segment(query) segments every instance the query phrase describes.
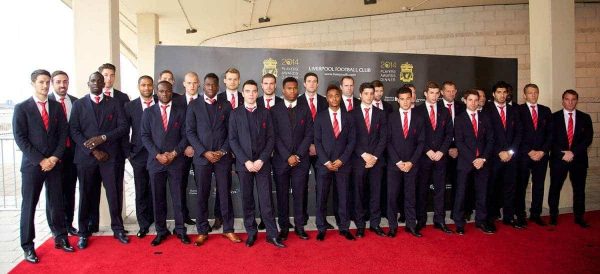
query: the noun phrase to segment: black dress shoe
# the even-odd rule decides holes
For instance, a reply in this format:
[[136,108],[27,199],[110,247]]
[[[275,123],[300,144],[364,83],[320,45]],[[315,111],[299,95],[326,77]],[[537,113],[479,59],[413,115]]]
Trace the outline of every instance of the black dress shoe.
[[257,230],[264,230],[266,228],[264,222],[263,223],[262,218],[259,223],[257,228],[259,229]]
[[129,239],[125,232],[119,232],[115,234],[114,233],[114,238],[115,238],[120,242],[124,244],[128,244],[129,243]]
[[446,224],[442,223],[434,223],[434,228],[438,229],[448,234],[452,234],[453,232]]
[[383,236],[384,238],[385,234],[384,231],[378,226],[374,226],[376,227],[370,227],[369,230],[373,232],[377,235],[379,236]]
[[217,230],[221,228],[223,224],[223,220],[220,218],[216,218],[214,221],[213,226],[212,224],[211,230]]
[[388,237],[393,238],[395,237],[397,233],[397,229],[393,228],[395,229],[390,229],[387,235]]
[[424,222],[417,222],[416,227],[415,227],[417,231],[419,231],[423,229],[426,225],[426,223]]
[[497,230],[497,228],[494,221],[492,221],[486,224],[489,229],[493,232],[496,232]]
[[585,220],[581,219],[577,219],[576,221],[575,219],[575,223],[579,225],[582,228],[589,228],[590,226]]
[[191,242],[191,241],[187,234],[177,234],[177,238],[180,239],[183,244],[190,244]]
[[189,217],[185,218],[185,219],[184,223],[188,225],[196,225],[196,222]]
[[151,245],[152,246],[157,246],[161,244],[168,236],[168,234],[157,234],[155,238],[152,240]]
[[301,239],[304,240],[308,240],[309,238],[309,237],[303,228],[295,228],[294,231],[297,236]]
[[517,220],[503,220],[503,224],[510,226],[511,226],[516,229],[523,229],[524,227],[524,226],[520,224]]
[[74,252],[74,248],[70,245],[69,241],[65,238],[64,238],[56,241],[55,242],[55,248],[57,249],[61,249],[66,252]]
[[316,238],[319,241],[324,241],[326,233],[326,231],[319,231]]
[[405,223],[406,219],[404,215],[402,214],[401,214],[398,219],[398,222],[401,223]]
[[85,249],[88,245],[88,238],[86,237],[80,237],[78,241],[77,246],[80,249]]
[[149,230],[144,229],[140,229],[136,235],[139,238],[143,238],[147,235],[148,231]]
[[488,224],[484,223],[479,223],[481,224],[476,224],[476,227],[482,231],[483,233],[488,234],[494,234],[494,230]]
[[356,237],[359,238],[363,238],[365,235],[365,228],[358,228],[356,233]]
[[252,247],[254,244],[257,238],[257,235],[255,234],[251,234],[249,235],[248,236],[248,237],[246,241],[246,246],[248,247]]
[[283,241],[287,240],[289,232],[289,230],[287,229],[282,229],[279,234],[278,238],[282,240]]
[[66,228],[68,234],[70,234],[72,236],[76,236],[78,234],[78,230],[75,228],[71,226],[70,226]]
[[549,224],[553,226],[556,226],[558,222],[557,221],[557,216],[552,216],[551,215]]
[[326,228],[329,229],[334,229],[334,226],[328,222],[326,220]]
[[405,227],[405,231],[409,233],[415,237],[419,238],[423,236],[422,235],[416,228],[417,227],[412,228],[414,227]]
[[460,235],[464,235],[465,233],[464,227],[462,226],[457,226],[456,231],[457,234]]
[[39,262],[39,259],[36,254],[34,250],[32,249],[30,250],[26,250],[24,253],[24,257],[27,262],[35,264]]
[[533,222],[539,226],[547,226],[547,224],[540,218],[542,217],[531,217],[528,219],[532,222]]
[[273,238],[271,238],[267,239],[267,243],[269,243],[279,248],[283,248],[287,247],[282,243],[282,240],[277,237]]
[[338,233],[343,236],[348,240],[355,240],[355,237],[347,230],[342,230]]

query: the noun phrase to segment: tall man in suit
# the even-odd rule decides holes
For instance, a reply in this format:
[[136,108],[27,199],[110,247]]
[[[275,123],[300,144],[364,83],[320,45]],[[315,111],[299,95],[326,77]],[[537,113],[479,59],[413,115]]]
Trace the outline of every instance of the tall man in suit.
[[568,173],[573,189],[573,210],[575,219],[575,223],[579,225],[584,229],[590,226],[584,219],[585,205],[585,188],[588,165],[588,160],[587,149],[591,145],[593,138],[593,129],[591,118],[588,114],[576,109],[578,100],[578,93],[574,90],[568,89],[562,95],[562,101],[563,109],[552,114],[552,140],[550,160],[550,174],[551,178],[548,202],[550,209],[550,225],[557,225],[558,209],[561,190]]
[[208,201],[211,190],[211,183],[214,174],[216,180],[217,200],[220,204],[219,216],[223,216],[224,223],[223,236],[235,243],[241,242],[240,238],[234,234],[234,215],[231,197],[231,184],[232,180],[231,169],[233,160],[228,140],[228,123],[231,107],[227,101],[216,99],[219,88],[219,78],[213,73],[209,73],[204,78],[203,94],[200,99],[190,104],[187,110],[186,123],[186,131],[188,140],[195,150],[194,156],[195,180],[198,191],[197,207],[197,218],[196,218],[198,237],[195,241],[195,245],[199,246],[204,244],[208,238],[208,233],[211,229],[208,223]]
[[[65,225],[68,233],[72,235],[77,235],[78,231],[72,225],[74,219],[75,201],[75,195],[77,180],[77,168],[73,161],[75,149],[75,144],[71,139],[68,133],[65,145],[65,151],[61,160],[62,166],[62,170],[61,175],[63,204],[65,212]],[[78,98],[68,94],[69,78],[67,74],[63,71],[58,70],[52,73],[52,85],[54,92],[48,95],[49,99],[59,102],[66,117],[66,123],[68,123],[73,104]],[[51,205],[47,203],[46,211],[48,220],[51,220]]]
[[276,77],[272,74],[268,73],[263,76],[261,82],[261,87],[263,91],[263,95],[257,98],[257,103],[258,105],[265,108],[269,110],[277,104],[282,103],[284,99],[277,97],[275,93],[276,89]]
[[92,220],[94,212],[99,206],[98,194],[103,183],[108,203],[112,230],[116,239],[125,244],[130,242],[124,230],[121,212],[122,186],[118,183],[119,159],[122,147],[121,140],[127,133],[127,123],[121,106],[118,100],[103,94],[102,89],[105,85],[103,76],[99,72],[95,72],[90,75],[88,82],[90,93],[74,103],[69,124],[72,139],[77,144],[74,161],[77,165],[79,184],[79,230],[80,238],[77,246],[81,249],[88,247],[88,239],[92,232],[88,225]]
[[486,104],[483,110],[486,112],[490,120],[494,136],[493,155],[490,159],[491,171],[491,175],[488,184],[488,195],[487,199],[489,224],[494,228],[493,224],[495,220],[500,214],[500,208],[503,208],[503,223],[518,229],[522,229],[525,224],[520,222],[524,219],[514,220],[514,201],[517,172],[518,152],[522,134],[522,128],[517,109],[508,103],[507,98],[510,88],[508,84],[503,81],[500,81],[492,87],[492,94],[494,99],[493,103]]
[[313,123],[310,110],[306,105],[298,103],[298,81],[292,77],[283,79],[283,102],[276,104],[271,110],[275,135],[275,150],[272,162],[276,187],[277,199],[278,218],[280,229],[280,239],[287,239],[290,225],[289,218],[289,193],[291,188],[293,196],[293,212],[295,227],[295,234],[303,240],[307,240],[308,236],[304,230],[305,217],[304,212],[308,179],[308,173],[310,166],[309,155],[309,146],[314,141]]
[[522,126],[522,138],[519,153],[517,184],[515,194],[515,212],[517,216],[517,221],[522,224],[526,224],[526,209],[525,202],[526,192],[531,174],[532,188],[532,198],[530,210],[530,220],[541,226],[547,225],[540,217],[542,211],[542,207],[544,192],[544,187],[552,138],[552,115],[551,110],[547,107],[538,103],[539,89],[537,85],[533,84],[528,84],[523,88],[525,103],[517,107],[520,115]]
[[166,81],[160,81],[157,86],[157,94],[159,103],[152,106],[143,112],[141,133],[142,143],[148,152],[147,167],[150,177],[151,188],[153,197],[154,217],[157,234],[150,244],[156,246],[166,239],[170,233],[166,226],[167,204],[166,192],[168,187],[170,192],[175,223],[174,232],[184,245],[192,243],[186,233],[183,214],[182,203],[181,172],[185,160],[182,156],[188,145],[185,128],[186,106],[172,102],[172,85]]
[[327,89],[327,100],[329,105],[328,110],[318,113],[314,125],[314,141],[317,151],[318,160],[317,163],[317,210],[316,217],[318,233],[317,240],[324,241],[327,228],[326,218],[327,208],[327,202],[331,186],[334,185],[338,196],[337,211],[339,215],[339,234],[350,240],[355,240],[355,237],[349,232],[350,218],[349,214],[350,178],[352,166],[351,157],[355,147],[356,141],[356,133],[353,119],[351,115],[340,107],[342,94],[340,89],[334,85],[330,85]]
[[36,70],[31,75],[31,83],[34,91],[32,97],[16,105],[13,118],[13,133],[18,147],[23,153],[21,166],[22,186],[22,201],[20,227],[21,246],[24,251],[25,261],[32,263],[38,263],[39,259],[36,254],[34,248],[35,229],[34,224],[35,210],[43,186],[46,185],[46,195],[49,199],[48,203],[51,217],[48,221],[51,231],[55,238],[55,247],[68,252],[74,252],[67,238],[62,194],[61,173],[62,167],[60,161],[63,155],[68,134],[68,128],[65,116],[60,104],[55,101],[48,100],[48,95],[51,77],[49,72],[44,70]]
[[146,164],[148,157],[148,152],[142,142],[141,135],[142,115],[145,110],[156,103],[153,93],[153,79],[147,75],[143,75],[138,80],[138,89],[140,93],[139,98],[127,103],[125,107],[124,111],[128,126],[131,130],[131,138],[129,142],[129,148],[126,155],[133,168],[134,175],[135,193],[136,216],[139,227],[137,237],[141,238],[145,237],[149,230],[150,226],[154,221],[154,217],[150,179]]
[[456,225],[456,232],[460,235],[464,235],[465,229],[464,207],[466,188],[470,178],[473,177],[475,192],[476,227],[485,233],[490,234],[494,233],[494,229],[488,224],[487,215],[486,198],[490,166],[487,162],[493,155],[494,132],[490,121],[486,112],[477,112],[479,96],[478,92],[473,89],[465,91],[464,96],[466,100],[466,111],[458,114],[454,120],[454,137],[456,145],[459,151],[457,168],[458,172],[453,212],[452,217]]
[[258,94],[258,87],[255,81],[249,80],[243,84],[243,92],[244,106],[234,109],[230,116],[228,137],[230,146],[236,158],[236,166],[242,193],[242,203],[244,211],[244,225],[248,235],[246,243],[248,247],[254,246],[257,236],[257,225],[255,219],[254,185],[256,184],[260,207],[260,214],[265,224],[267,232],[267,242],[281,248],[285,247],[278,235],[277,226],[275,220],[275,213],[272,205],[271,186],[271,165],[270,160],[274,145],[274,137],[273,124],[270,112],[264,108],[257,106],[256,101]]
[[397,92],[397,98],[400,109],[398,113],[391,113],[388,118],[388,125],[389,139],[387,147],[388,154],[387,165],[388,172],[387,177],[388,221],[390,225],[388,236],[392,238],[396,236],[398,224],[396,217],[398,213],[398,199],[400,195],[400,189],[403,189],[404,195],[404,210],[406,218],[406,225],[405,230],[415,237],[422,237],[419,231],[416,227],[416,183],[419,166],[418,162],[422,154],[425,141],[424,121],[420,114],[416,114],[412,109],[412,93],[410,89],[406,87],[402,87]]
[[340,88],[342,92],[342,101],[341,108],[345,111],[350,112],[356,108],[360,106],[360,100],[354,96],[354,81],[353,77],[349,76],[343,76],[340,81]]
[[446,182],[445,181],[448,150],[453,137],[454,130],[451,115],[443,108],[438,108],[437,102],[440,95],[440,87],[434,82],[428,82],[424,93],[425,103],[421,104],[414,108],[415,114],[427,117],[424,128],[425,134],[425,139],[423,153],[419,161],[419,168],[417,184],[417,205],[416,209],[417,215],[417,227],[420,229],[426,226],[427,218],[427,200],[430,187],[432,180],[433,190],[434,227],[446,233],[453,233],[445,224],[445,202],[444,204]]
[[386,113],[386,117],[390,113],[394,111],[393,108],[392,104],[383,100],[385,97],[384,91],[384,87],[383,83],[379,80],[375,80],[371,83],[374,87],[374,98],[372,103],[373,105]]
[[240,73],[238,69],[234,68],[230,68],[226,70],[225,75],[224,82],[227,89],[223,92],[219,93],[217,99],[220,100],[224,100],[228,101],[233,109],[243,105],[244,103],[242,95],[238,90],[240,82]]
[[361,101],[356,110],[351,112],[355,122],[356,138],[356,144],[352,159],[352,174],[354,198],[354,211],[356,212],[355,223],[357,227],[356,237],[360,238],[364,237],[367,218],[369,215],[370,230],[380,236],[385,236],[385,234],[379,225],[381,220],[381,188],[385,164],[384,152],[387,144],[387,116],[385,112],[373,105],[374,91],[374,86],[370,83],[362,83],[359,88]]

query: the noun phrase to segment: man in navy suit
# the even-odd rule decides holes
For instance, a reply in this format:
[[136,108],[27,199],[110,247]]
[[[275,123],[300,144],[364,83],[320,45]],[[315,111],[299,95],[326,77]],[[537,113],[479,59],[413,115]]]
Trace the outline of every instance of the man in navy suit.
[[390,103],[383,100],[385,97],[384,91],[384,87],[383,83],[379,80],[375,80],[371,83],[374,87],[374,98],[372,103],[373,105],[386,113],[386,117],[390,113],[394,111],[393,105]]
[[183,195],[181,186],[182,180],[181,172],[185,160],[182,156],[188,145],[185,128],[186,117],[185,106],[172,102],[172,85],[166,81],[160,81],[157,86],[157,94],[159,103],[155,104],[144,111],[142,117],[141,140],[148,153],[147,164],[153,196],[154,217],[157,234],[150,244],[156,246],[166,239],[170,233],[166,226],[167,204],[167,199],[166,195],[168,186],[170,192],[175,223],[174,232],[184,245],[192,243],[186,233],[184,222],[181,195]]
[[282,98],[276,96],[276,78],[272,73],[268,73],[263,76],[261,82],[261,87],[263,91],[263,95],[257,98],[257,102],[258,106],[263,107],[269,110],[276,105],[283,102]]
[[390,227],[388,234],[389,237],[395,237],[397,233],[398,222],[397,219],[400,189],[403,189],[404,195],[404,210],[406,218],[406,225],[405,230],[417,238],[422,236],[416,227],[416,183],[418,171],[418,162],[422,154],[425,141],[425,134],[423,117],[412,110],[412,93],[410,89],[406,87],[402,87],[397,92],[397,98],[399,106],[399,112],[395,113],[391,113],[388,117],[388,132],[389,139],[387,147],[388,154],[387,165],[388,170],[387,187],[387,217]]
[[[73,226],[75,203],[75,195],[77,179],[77,168],[73,161],[75,149],[75,144],[71,139],[69,133],[65,145],[65,151],[61,160],[62,166],[62,170],[61,175],[63,204],[65,212],[65,225],[68,233],[72,235],[77,235],[78,231]],[[52,85],[54,92],[48,95],[48,99],[59,102],[66,117],[66,123],[68,123],[73,104],[78,98],[68,94],[69,78],[67,74],[63,71],[58,70],[52,73]],[[48,203],[49,199],[47,199],[47,204],[46,209],[47,219],[51,221],[51,205]]]
[[129,128],[131,128],[131,137],[126,155],[133,168],[135,189],[135,194],[136,216],[139,227],[137,237],[141,238],[145,237],[149,230],[150,226],[154,221],[154,216],[152,200],[152,194],[149,175],[146,165],[148,157],[148,152],[142,143],[141,134],[141,129],[142,115],[144,110],[154,105],[156,102],[153,96],[153,79],[147,75],[143,75],[138,80],[138,89],[140,93],[139,98],[127,103],[124,110],[125,115]]
[[356,141],[356,133],[353,119],[351,115],[340,107],[342,94],[340,89],[334,85],[330,85],[327,89],[327,100],[329,105],[328,110],[318,113],[314,125],[314,141],[317,151],[318,160],[317,163],[317,207],[316,222],[318,231],[317,240],[324,241],[327,228],[326,218],[327,208],[327,202],[331,186],[334,185],[336,191],[338,196],[337,211],[339,216],[339,222],[338,226],[340,235],[344,236],[347,240],[355,240],[355,237],[349,232],[350,218],[349,214],[350,182],[350,177],[352,166],[351,157],[355,147]]
[[24,251],[25,260],[31,263],[38,263],[39,259],[36,254],[34,248],[35,229],[34,224],[35,211],[42,188],[46,182],[46,195],[49,200],[51,218],[48,221],[52,233],[55,237],[55,247],[68,252],[74,252],[67,239],[62,194],[61,173],[62,167],[60,161],[63,155],[68,134],[68,128],[65,116],[59,103],[48,99],[48,95],[51,76],[49,72],[44,70],[36,70],[31,75],[31,82],[34,92],[32,97],[15,106],[13,120],[13,133],[18,147],[23,153],[21,166],[22,186],[21,192],[23,197],[21,210],[20,231],[21,246]]
[[242,95],[238,90],[240,82],[240,73],[238,69],[234,68],[230,68],[226,70],[225,75],[224,82],[226,86],[226,90],[218,94],[217,100],[224,100],[228,101],[233,109],[238,107],[243,106],[244,102]]
[[505,81],[500,81],[492,87],[494,101],[483,108],[490,120],[494,137],[493,154],[490,159],[491,171],[491,175],[489,179],[487,193],[488,214],[489,224],[494,228],[493,224],[496,218],[500,216],[500,208],[503,208],[503,223],[518,229],[524,228],[524,219],[514,220],[514,201],[517,171],[518,154],[522,133],[521,124],[517,109],[508,103],[507,98],[509,91],[511,88]]
[[244,213],[244,226],[248,234],[246,244],[249,248],[254,245],[257,237],[257,225],[255,219],[254,185],[256,185],[260,207],[260,214],[265,224],[267,233],[267,242],[281,248],[285,247],[278,235],[277,226],[275,220],[275,213],[272,205],[271,188],[271,165],[270,160],[274,146],[274,139],[273,124],[270,112],[264,108],[257,107],[256,100],[258,96],[258,87],[255,81],[247,80],[243,86],[244,107],[235,108],[230,114],[228,138],[230,146],[236,158],[236,170],[238,175],[242,193],[242,202]]
[[475,192],[476,227],[485,233],[490,234],[494,233],[494,229],[488,224],[487,215],[486,199],[489,173],[490,173],[490,165],[486,162],[492,157],[494,140],[493,129],[490,121],[485,112],[477,112],[479,96],[478,92],[473,89],[469,89],[464,94],[467,110],[457,115],[454,120],[454,139],[459,152],[457,166],[458,172],[453,212],[452,217],[456,225],[456,231],[460,236],[465,233],[464,227],[466,222],[464,216],[464,208],[466,188],[470,178],[473,177]]
[[342,92],[342,96],[341,100],[342,100],[341,108],[345,111],[350,112],[354,109],[360,106],[360,100],[354,96],[354,81],[353,77],[349,76],[343,76],[340,81],[340,88]]
[[104,77],[99,72],[95,72],[90,75],[88,82],[90,93],[74,103],[69,124],[72,139],[77,145],[74,160],[78,167],[79,190],[79,230],[80,238],[77,246],[81,249],[88,247],[88,239],[92,232],[87,225],[92,221],[94,210],[98,208],[99,201],[96,196],[100,191],[102,183],[106,191],[111,221],[111,228],[116,239],[123,243],[128,243],[129,239],[124,231],[121,207],[121,197],[118,179],[118,162],[121,151],[121,138],[127,134],[127,124],[122,108],[117,100],[111,97],[106,96],[101,92],[104,85]]
[[584,219],[585,207],[585,188],[588,166],[588,155],[587,150],[593,140],[593,128],[591,118],[588,114],[576,109],[578,100],[578,93],[574,90],[568,89],[562,95],[562,101],[563,109],[552,114],[553,135],[550,159],[550,175],[551,179],[549,192],[548,203],[550,210],[550,225],[557,225],[558,209],[561,190],[568,173],[573,189],[573,211],[575,219],[575,223],[579,225],[584,229],[590,226]]
[[[309,72],[304,75],[303,81],[304,81],[303,85],[305,89],[304,93],[298,97],[298,104],[303,105],[310,110],[313,124],[318,112],[319,113],[328,109],[328,103],[326,98],[318,93],[318,77],[314,72]],[[311,144],[309,147],[309,162],[313,169],[314,178],[316,183],[317,174],[318,170],[317,165],[317,153],[315,145]],[[308,202],[308,184],[307,184],[305,193],[306,193],[305,197],[304,208],[305,221],[304,225],[306,225],[309,216],[307,208]],[[334,227],[326,221],[327,229],[333,229]],[[315,183],[315,193],[317,193],[317,187]]]
[[526,191],[531,173],[532,188],[532,192],[530,212],[530,220],[541,226],[547,225],[540,217],[544,194],[544,187],[551,143],[552,141],[552,114],[549,108],[538,103],[539,89],[537,85],[533,84],[528,84],[523,88],[525,104],[519,105],[518,109],[521,120],[523,133],[519,151],[519,157],[517,183],[515,195],[515,212],[520,223],[526,224],[526,207],[525,203]]
[[233,160],[231,154],[227,136],[228,132],[228,122],[231,109],[230,105],[226,100],[217,100],[217,93],[219,89],[219,78],[213,73],[209,73],[204,78],[203,95],[188,106],[186,120],[186,132],[188,140],[194,149],[194,156],[195,180],[198,192],[196,221],[197,225],[198,237],[195,241],[195,245],[200,246],[204,244],[208,238],[208,234],[211,229],[208,222],[208,201],[211,190],[211,183],[214,174],[216,180],[217,200],[220,204],[219,216],[223,217],[223,236],[235,243],[241,242],[240,238],[234,233],[234,215],[231,197],[231,168]]
[[356,237],[361,238],[365,236],[365,230],[367,218],[369,218],[370,230],[380,236],[386,236],[380,226],[381,216],[381,188],[385,164],[384,152],[387,144],[387,116],[385,112],[373,105],[374,89],[372,83],[362,83],[359,87],[361,102],[354,111],[350,113],[355,122],[356,138],[356,144],[352,159],[352,174],[354,199],[355,223],[357,227]]
[[160,72],[158,82],[163,81],[165,81],[170,82],[173,86],[173,95],[172,99],[174,100],[181,96],[181,94],[177,93],[175,89],[175,78],[172,71],[168,70],[164,70]]
[[275,135],[275,150],[272,161],[277,197],[278,218],[280,230],[279,237],[283,240],[287,239],[290,225],[289,212],[290,188],[293,195],[293,212],[295,227],[295,235],[306,241],[308,237],[303,227],[306,222],[304,212],[308,179],[308,173],[310,166],[309,155],[309,146],[314,141],[313,123],[310,110],[306,105],[298,104],[298,81],[292,77],[288,77],[283,80],[283,102],[276,104],[271,110]]
[[454,128],[450,114],[445,108],[438,108],[437,102],[440,95],[440,87],[434,82],[428,82],[424,91],[425,103],[421,104],[414,108],[414,113],[426,117],[424,129],[425,133],[425,139],[423,153],[419,161],[419,168],[417,184],[417,201],[416,199],[417,226],[419,230],[426,226],[427,218],[427,202],[430,185],[433,185],[433,190],[434,228],[439,229],[446,233],[453,233],[445,224],[446,211],[444,202],[446,183],[445,181],[448,150],[453,137]]

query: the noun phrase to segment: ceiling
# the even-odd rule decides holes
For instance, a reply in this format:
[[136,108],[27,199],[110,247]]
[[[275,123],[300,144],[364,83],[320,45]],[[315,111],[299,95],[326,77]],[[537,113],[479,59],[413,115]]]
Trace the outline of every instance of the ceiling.
[[[236,32],[279,25],[352,17],[453,7],[501,4],[520,4],[529,2],[525,0],[376,0],[377,4],[365,5],[363,0],[216,0],[212,1],[204,0],[119,0],[121,48],[122,52],[136,64],[137,34],[136,13],[156,13],[159,18],[159,36],[162,44],[171,45],[199,45],[212,38]],[[259,23],[259,17],[269,16],[271,22]],[[185,34],[190,25],[198,31],[192,34]],[[62,0],[66,5],[71,6],[72,0]],[[180,5],[187,15],[191,24],[188,24]]]

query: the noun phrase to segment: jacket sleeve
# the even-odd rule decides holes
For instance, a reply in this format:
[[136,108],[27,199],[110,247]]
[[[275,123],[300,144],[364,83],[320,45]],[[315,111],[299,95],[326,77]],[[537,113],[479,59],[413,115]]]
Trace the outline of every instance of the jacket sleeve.
[[37,150],[29,140],[28,124],[27,119],[27,115],[22,109],[22,105],[19,104],[15,107],[12,124],[14,137],[18,147],[29,160],[33,166],[37,166],[42,160],[46,158],[41,152]]
[[54,156],[60,159],[62,159],[64,153],[66,148],[66,140],[68,136],[69,127],[67,122],[66,119],[64,112],[60,110],[60,105],[57,104],[59,109],[58,109],[57,113],[58,123],[58,129],[59,133],[58,138],[58,142],[56,148],[52,153],[52,156]]
[[374,156],[377,157],[379,162],[383,161],[384,153],[387,144],[388,138],[388,131],[387,120],[386,116],[384,112],[383,111],[381,116],[379,128],[380,128],[379,140],[374,152]]
[[266,111],[266,134],[265,147],[261,153],[259,157],[264,163],[266,163],[270,160],[273,153],[274,145],[274,138],[273,123],[270,111]]
[[82,103],[84,103],[79,101],[79,100],[74,103],[71,113],[71,118],[69,122],[70,133],[72,139],[77,145],[77,147],[83,151],[88,155],[92,155],[92,150],[88,149],[83,144],[89,139],[85,135],[83,131],[82,124],[83,121],[81,119],[83,114],[81,110]]
[[143,113],[142,118],[141,137],[143,145],[147,149],[149,157],[153,158],[160,153],[161,153],[158,147],[154,143],[152,137],[151,121],[151,117],[150,108],[147,108]]
[[196,113],[192,107],[188,106],[187,110],[186,119],[186,136],[188,141],[194,149],[194,153],[202,156],[207,150],[202,143],[198,136],[198,132],[196,118]]
[[349,128],[350,130],[348,136],[349,139],[343,154],[340,156],[340,160],[345,164],[349,164],[350,158],[351,157],[356,145],[356,130],[354,120],[352,115],[348,115],[348,121],[346,124]]
[[249,161],[249,156],[246,155],[241,146],[238,134],[237,128],[237,124],[235,120],[235,111],[232,111],[230,116],[229,127],[228,138],[231,149],[235,156],[240,162],[244,163],[248,161]]

